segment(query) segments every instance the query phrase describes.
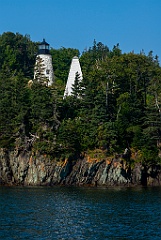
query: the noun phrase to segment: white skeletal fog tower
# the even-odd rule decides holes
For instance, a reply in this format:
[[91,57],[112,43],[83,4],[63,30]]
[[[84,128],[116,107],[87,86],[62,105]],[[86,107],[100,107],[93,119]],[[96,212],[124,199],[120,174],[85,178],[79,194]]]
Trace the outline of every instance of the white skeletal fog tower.
[[79,75],[79,77],[80,81],[81,81],[83,77],[82,78],[82,73],[79,61],[79,59],[76,55],[75,57],[73,57],[71,64],[69,73],[67,82],[64,94],[64,97],[72,95],[72,89],[74,82],[75,84],[76,73],[80,74]]
[[44,41],[39,44],[39,50],[36,59],[34,74],[34,79],[36,79],[41,82],[43,78],[45,82],[46,80],[46,85],[49,86],[51,86],[54,80],[54,76],[52,62],[52,57],[49,52],[49,45],[46,41],[45,43],[45,39],[42,40]]

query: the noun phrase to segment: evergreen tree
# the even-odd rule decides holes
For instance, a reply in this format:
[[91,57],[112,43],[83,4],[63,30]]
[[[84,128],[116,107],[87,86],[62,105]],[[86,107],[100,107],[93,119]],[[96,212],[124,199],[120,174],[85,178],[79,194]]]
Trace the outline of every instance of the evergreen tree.
[[75,99],[76,98],[80,97],[81,88],[80,81],[80,76],[78,72],[76,72],[75,76],[75,80],[73,85],[72,88],[72,95]]

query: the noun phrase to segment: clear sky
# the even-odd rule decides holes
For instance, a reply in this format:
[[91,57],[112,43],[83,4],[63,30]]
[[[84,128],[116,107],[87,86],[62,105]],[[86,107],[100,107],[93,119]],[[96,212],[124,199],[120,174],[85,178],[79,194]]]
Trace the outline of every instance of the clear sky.
[[133,51],[138,54],[141,50],[144,50],[145,54],[152,50],[154,55],[158,54],[161,63],[161,0],[0,0],[0,34],[9,31],[16,33],[17,32],[24,35],[29,34],[32,41],[42,41],[43,37],[50,45],[50,46],[56,49],[63,47],[77,48],[81,52],[88,47],[92,47],[94,39],[98,42],[101,42],[112,49],[118,42],[123,53]]

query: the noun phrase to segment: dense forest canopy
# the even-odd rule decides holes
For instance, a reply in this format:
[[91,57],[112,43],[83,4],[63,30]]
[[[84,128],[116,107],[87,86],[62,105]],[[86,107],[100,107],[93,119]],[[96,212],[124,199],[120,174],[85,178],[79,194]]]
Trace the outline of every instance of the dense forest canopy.
[[[31,41],[28,35],[24,36],[18,33],[5,32],[0,37],[0,147],[8,149],[31,149],[47,155],[53,158],[61,159],[71,156],[77,157],[90,150],[100,149],[107,155],[123,152],[125,148],[130,149],[138,154],[140,161],[148,163],[160,161],[161,135],[161,69],[157,56],[153,56],[152,51],[146,56],[143,52],[136,54],[132,52],[123,54],[118,44],[114,46],[112,50],[100,42],[94,41],[93,46],[86,50],[80,55],[79,50],[70,48],[51,49],[51,53],[53,60],[53,66],[55,77],[55,82],[52,87],[47,87],[39,82],[35,81],[30,85],[29,83],[33,76],[34,67],[38,44]],[[83,81],[79,82],[79,76],[76,77],[72,95],[63,99],[63,95],[72,57],[76,55],[80,57],[80,62],[83,74]]]

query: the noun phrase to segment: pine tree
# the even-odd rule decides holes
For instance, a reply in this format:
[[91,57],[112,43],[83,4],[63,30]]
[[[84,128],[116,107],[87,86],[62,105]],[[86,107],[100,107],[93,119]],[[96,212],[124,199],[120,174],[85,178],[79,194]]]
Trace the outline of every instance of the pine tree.
[[81,88],[80,85],[80,75],[77,71],[75,75],[75,80],[73,85],[72,88],[72,95],[75,99],[80,97]]
[[47,85],[46,86],[48,85],[48,80],[46,76],[44,74],[45,67],[43,59],[39,56],[37,56],[36,61],[35,68],[35,72],[34,81],[39,83],[43,85]]

